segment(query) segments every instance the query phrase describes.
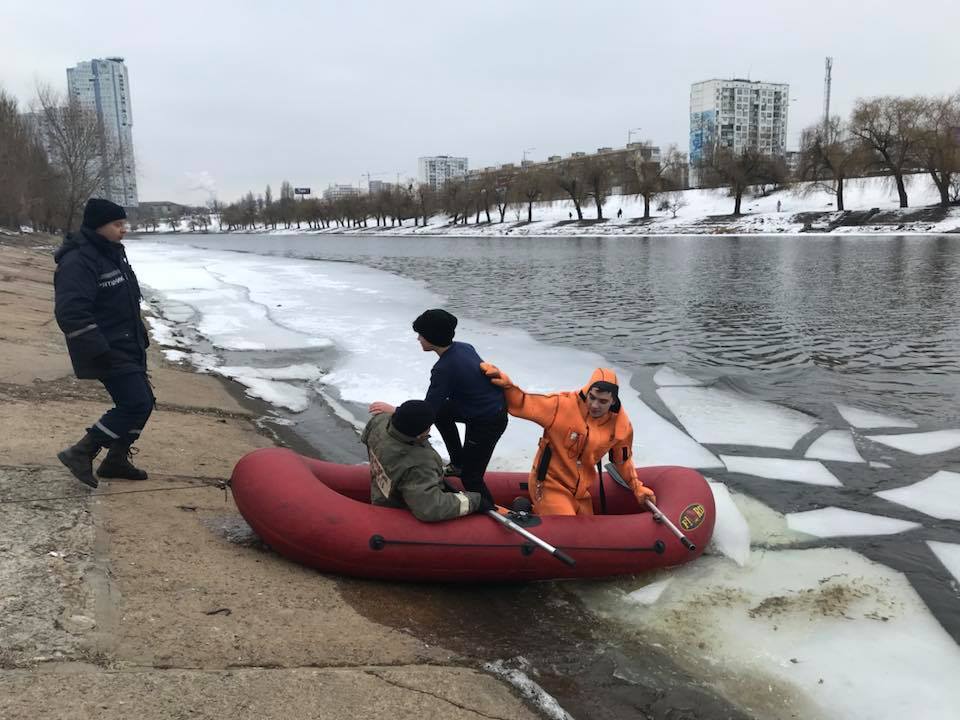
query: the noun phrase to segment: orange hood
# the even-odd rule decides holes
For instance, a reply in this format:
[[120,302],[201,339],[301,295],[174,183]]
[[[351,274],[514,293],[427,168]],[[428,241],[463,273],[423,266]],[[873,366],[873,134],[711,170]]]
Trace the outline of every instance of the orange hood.
[[598,382],[606,382],[618,387],[617,392],[614,393],[615,397],[614,402],[611,407],[611,412],[619,412],[621,406],[619,398],[619,385],[616,373],[611,368],[596,368],[593,372],[589,381],[579,392],[579,398],[585,402],[587,393],[592,386]]

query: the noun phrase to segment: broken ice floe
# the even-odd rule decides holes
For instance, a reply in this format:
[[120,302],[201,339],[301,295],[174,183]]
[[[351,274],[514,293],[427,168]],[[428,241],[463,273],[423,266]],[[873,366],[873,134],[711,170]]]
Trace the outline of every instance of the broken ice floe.
[[884,535],[900,533],[920,526],[919,523],[843,509],[836,507],[827,507],[822,509],[786,514],[787,525],[794,530],[818,537],[842,537],[872,535]]
[[917,424],[911,421],[893,417],[875,412],[838,404],[837,408],[841,415],[851,426],[863,429],[886,428],[916,428]]
[[911,485],[875,493],[879,497],[941,519],[960,520],[960,473],[942,470],[929,477]]
[[742,473],[771,479],[806,483],[827,486],[841,486],[842,484],[823,464],[817,461],[721,455],[721,459],[726,465],[728,472]]
[[960,429],[946,429],[942,430],[919,433],[912,433],[893,435],[872,435],[868,437],[872,440],[909,453],[921,455],[943,452],[960,447]]
[[863,463],[864,459],[857,450],[851,431],[841,430],[831,430],[826,432],[814,441],[805,453],[805,457],[812,459],[859,463]]

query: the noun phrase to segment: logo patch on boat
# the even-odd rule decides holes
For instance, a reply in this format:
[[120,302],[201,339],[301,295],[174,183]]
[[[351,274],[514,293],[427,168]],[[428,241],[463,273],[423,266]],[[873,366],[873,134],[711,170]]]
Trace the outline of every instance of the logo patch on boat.
[[688,531],[693,530],[701,525],[706,515],[705,507],[699,503],[695,503],[686,507],[681,514],[679,520],[679,524],[682,529]]

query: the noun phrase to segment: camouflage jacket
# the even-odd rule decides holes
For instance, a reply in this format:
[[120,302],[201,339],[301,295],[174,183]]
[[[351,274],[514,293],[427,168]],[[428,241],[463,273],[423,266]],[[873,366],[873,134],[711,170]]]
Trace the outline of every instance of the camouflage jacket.
[[477,511],[480,504],[480,494],[471,492],[448,492],[443,481],[444,462],[427,440],[419,441],[401,433],[392,426],[390,414],[382,413],[371,417],[361,436],[361,441],[367,446],[371,473],[371,502],[375,505],[409,508],[419,520],[429,522],[451,519]]

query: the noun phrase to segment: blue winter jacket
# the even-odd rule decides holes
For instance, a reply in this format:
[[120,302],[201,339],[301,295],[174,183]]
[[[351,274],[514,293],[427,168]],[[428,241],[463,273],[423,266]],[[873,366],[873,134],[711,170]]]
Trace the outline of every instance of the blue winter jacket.
[[68,235],[54,256],[57,266],[54,277],[56,321],[64,334],[75,374],[78,378],[103,379],[125,374],[146,371],[146,352],[149,342],[140,311],[141,292],[137,279],[128,261],[122,244],[112,242],[87,227],[81,227],[79,232]]

